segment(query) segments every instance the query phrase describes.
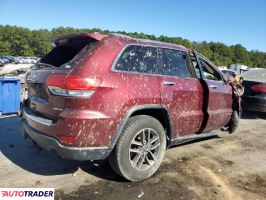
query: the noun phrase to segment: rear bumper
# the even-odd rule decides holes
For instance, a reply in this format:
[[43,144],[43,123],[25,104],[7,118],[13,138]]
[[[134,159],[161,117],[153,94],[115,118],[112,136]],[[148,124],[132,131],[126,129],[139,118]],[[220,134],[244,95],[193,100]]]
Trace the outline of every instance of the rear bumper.
[[28,137],[38,144],[40,147],[49,151],[54,151],[63,158],[66,159],[77,160],[81,161],[86,160],[102,160],[106,158],[110,153],[113,149],[106,147],[93,147],[89,148],[71,147],[65,146],[61,144],[58,140],[49,136],[45,135],[34,129],[29,126],[26,121],[23,121],[23,126],[24,130],[22,131],[22,135],[26,138]]
[[[53,120],[46,118],[35,112],[26,105],[22,109],[21,116],[25,121],[29,127],[38,132],[43,134],[56,140],[63,145],[70,147],[79,148],[105,148],[110,146],[112,141],[112,137],[116,130],[117,124],[115,123],[117,112],[116,110],[108,109],[101,111],[97,111],[81,109],[66,109],[58,116],[57,120]],[[60,140],[60,136],[68,136],[73,137],[74,140],[72,144]]]

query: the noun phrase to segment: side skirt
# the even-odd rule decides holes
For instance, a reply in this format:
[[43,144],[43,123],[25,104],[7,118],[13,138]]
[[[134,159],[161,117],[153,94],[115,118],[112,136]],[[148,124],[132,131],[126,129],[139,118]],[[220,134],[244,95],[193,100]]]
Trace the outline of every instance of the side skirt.
[[210,132],[206,133],[196,134],[191,134],[183,136],[181,136],[173,140],[171,140],[169,145],[168,148],[170,148],[170,147],[182,144],[190,142],[194,140],[202,139],[212,137],[214,137],[218,135],[218,133]]

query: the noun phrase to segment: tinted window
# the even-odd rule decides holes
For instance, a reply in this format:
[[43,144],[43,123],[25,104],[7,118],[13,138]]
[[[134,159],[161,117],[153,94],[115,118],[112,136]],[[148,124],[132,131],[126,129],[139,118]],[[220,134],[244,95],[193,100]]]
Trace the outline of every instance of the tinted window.
[[124,50],[122,54],[119,58],[115,66],[115,69],[119,70],[136,72],[145,73],[152,73],[155,71],[157,59],[157,48],[151,47],[140,46],[134,45],[130,45]]
[[187,54],[176,50],[168,49],[161,48],[160,51],[161,55],[161,59],[160,63],[158,67],[158,73],[164,75],[174,76],[183,77],[190,77],[190,74],[188,69]]

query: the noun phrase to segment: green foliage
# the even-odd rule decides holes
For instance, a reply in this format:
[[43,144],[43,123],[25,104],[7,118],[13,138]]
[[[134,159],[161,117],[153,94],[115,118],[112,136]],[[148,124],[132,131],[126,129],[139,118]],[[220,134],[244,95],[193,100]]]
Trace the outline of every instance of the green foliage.
[[7,55],[11,54],[10,47],[11,49],[11,46],[9,42],[4,41],[0,40],[0,55]]
[[[32,30],[25,28],[5,25],[7,26],[0,25],[0,55],[8,55],[31,56],[35,55],[40,57],[48,53],[52,48],[50,41],[55,36],[73,33],[82,32],[98,32],[107,34],[112,32],[108,30],[102,30],[97,28],[89,29],[79,29],[68,27],[61,27],[55,28],[50,31],[46,29]],[[196,50],[208,58],[212,61],[217,65],[228,66],[234,63],[238,63],[246,65],[252,67],[266,67],[266,53],[252,50],[253,51],[247,51],[246,48],[239,44],[228,46],[222,43],[216,42],[192,42],[186,39],[179,37],[169,37],[162,35],[158,37],[151,35],[136,32],[130,33],[123,31],[119,31],[119,33],[133,37],[154,40],[176,44],[185,46],[185,47]]]

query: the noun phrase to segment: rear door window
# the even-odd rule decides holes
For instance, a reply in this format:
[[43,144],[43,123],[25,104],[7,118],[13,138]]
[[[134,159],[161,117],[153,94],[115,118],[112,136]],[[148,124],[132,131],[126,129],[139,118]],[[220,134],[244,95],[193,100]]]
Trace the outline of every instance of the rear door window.
[[157,48],[153,47],[134,45],[129,45],[123,52],[119,58],[115,65],[115,69],[117,70],[133,72],[146,73],[154,73],[157,63]]
[[160,53],[160,61],[158,65],[158,73],[162,75],[172,76],[181,77],[189,77],[191,76],[189,70],[187,54],[184,52],[172,49],[162,48],[161,47],[159,51]]

